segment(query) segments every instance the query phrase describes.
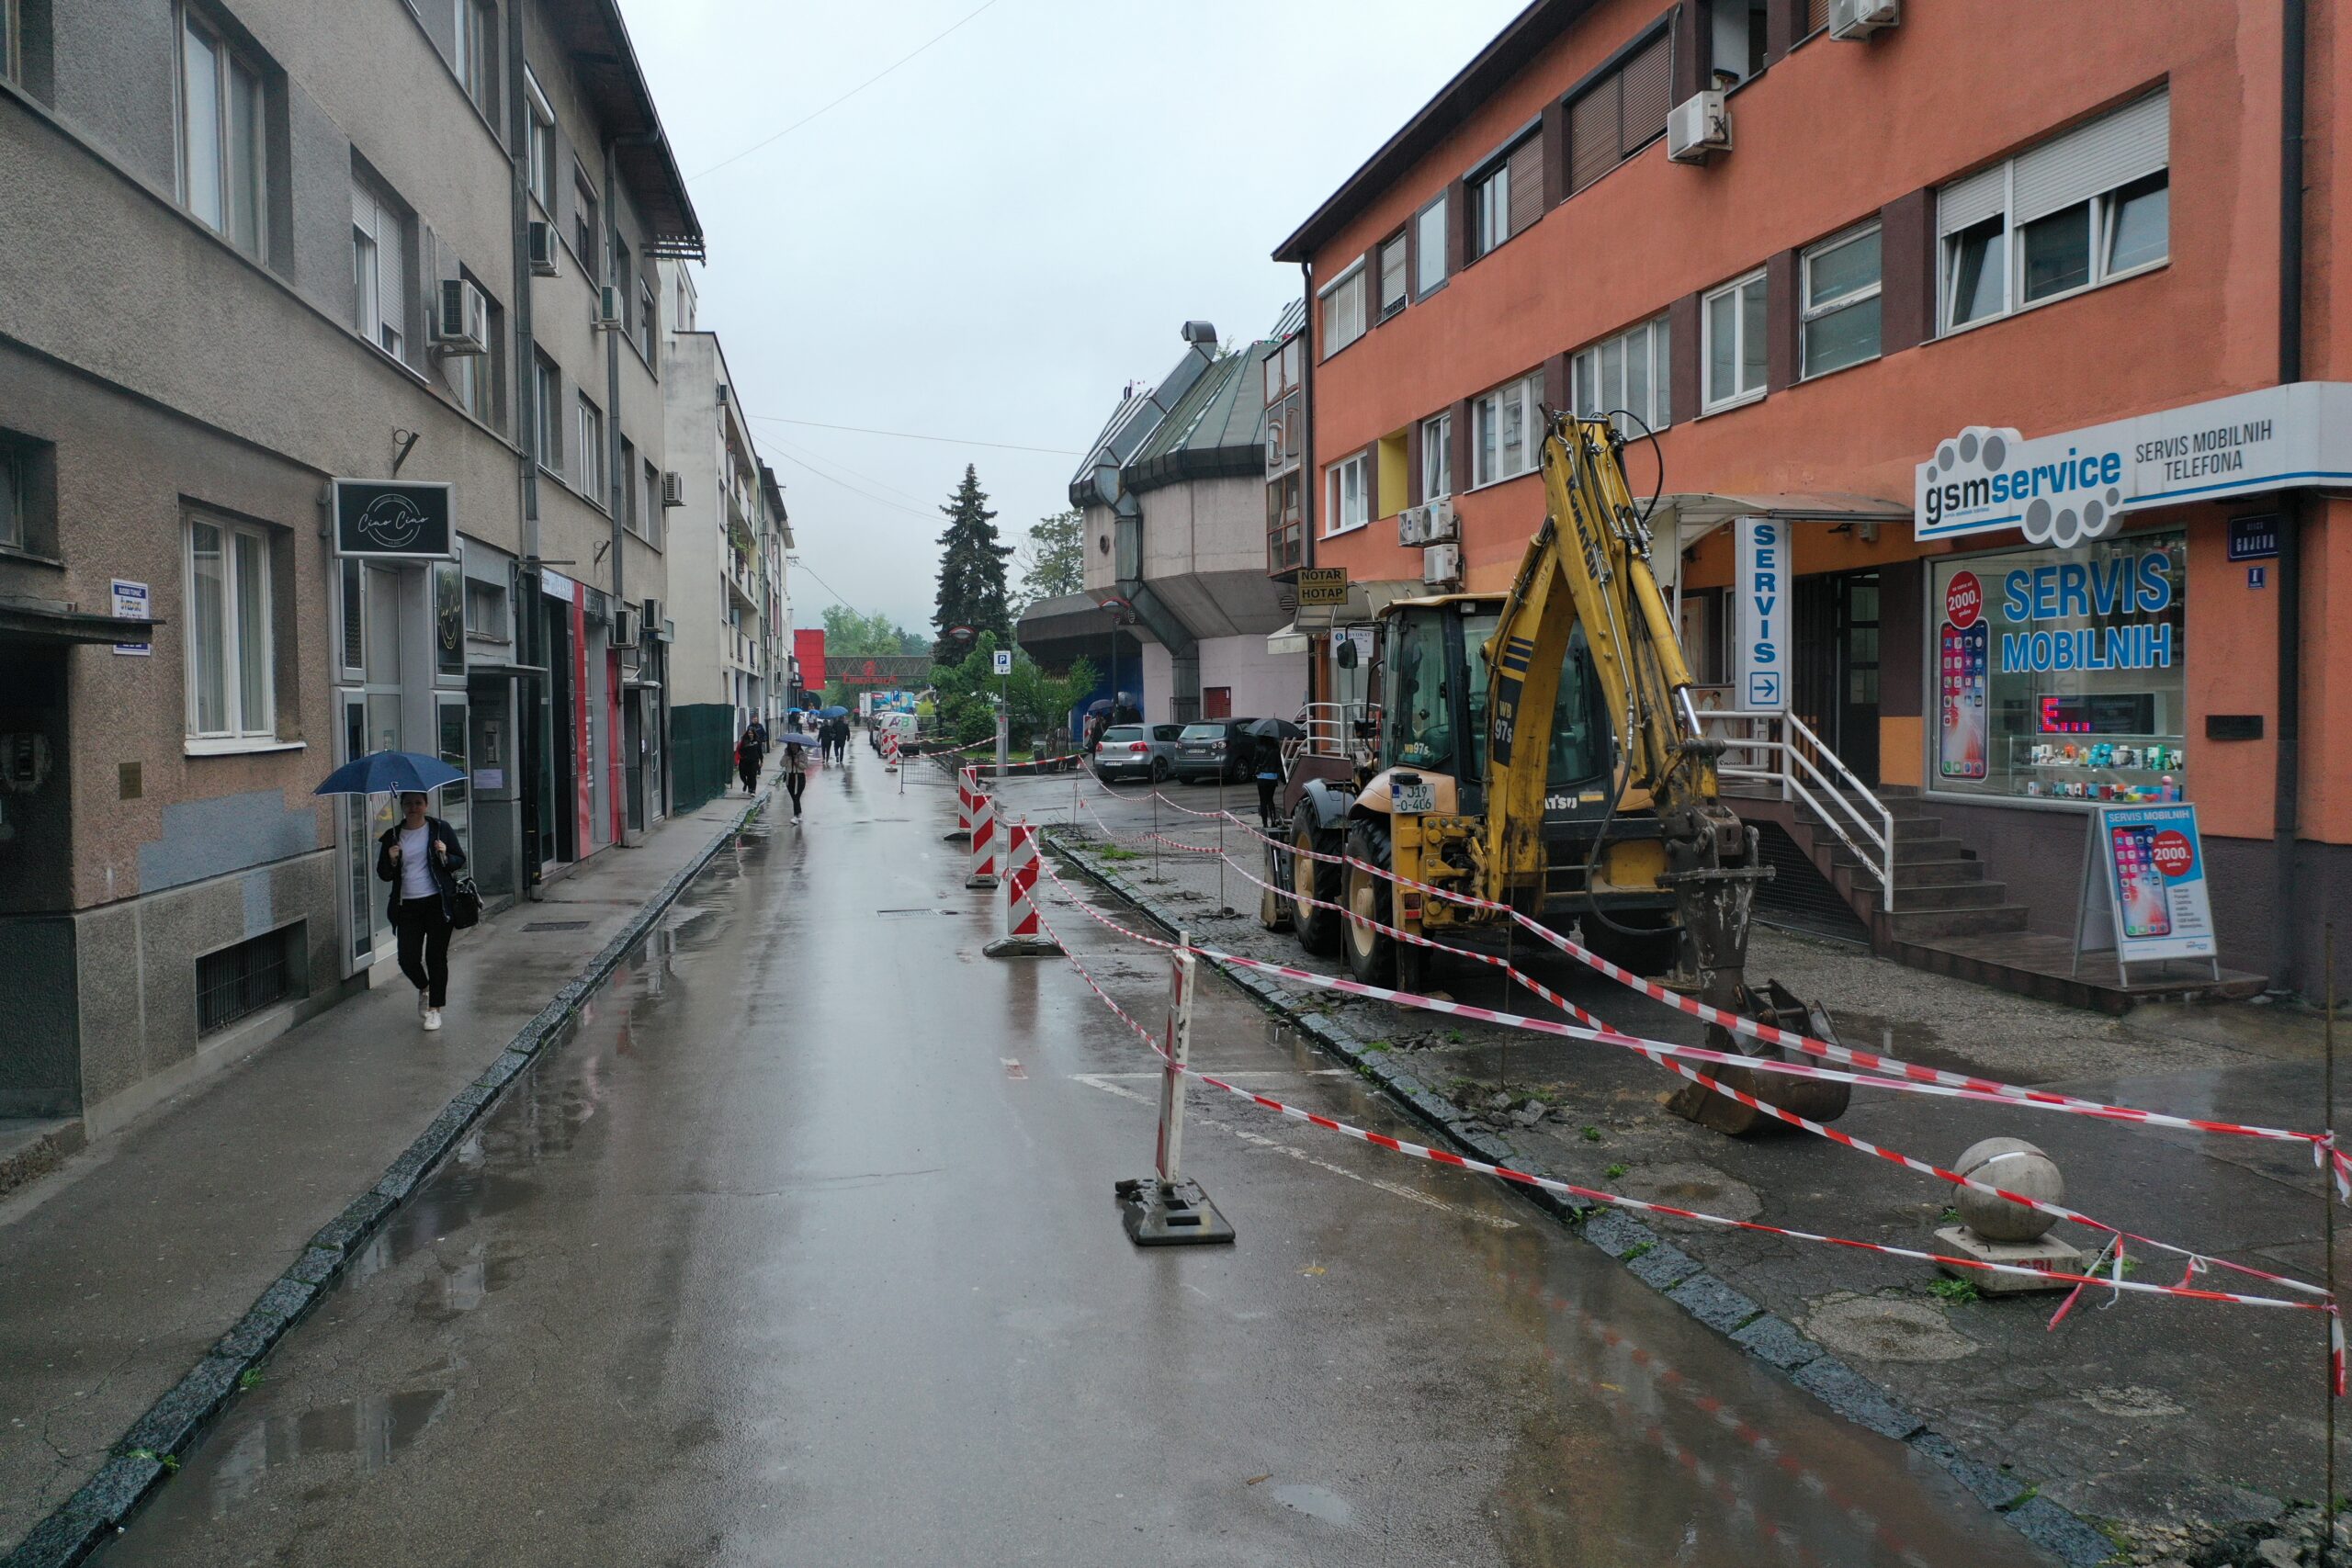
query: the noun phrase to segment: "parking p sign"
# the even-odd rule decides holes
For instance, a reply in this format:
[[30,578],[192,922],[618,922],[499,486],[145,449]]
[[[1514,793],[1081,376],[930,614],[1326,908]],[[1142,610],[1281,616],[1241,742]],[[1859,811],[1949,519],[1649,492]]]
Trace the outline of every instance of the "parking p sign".
[[1785,711],[1787,707],[1792,626],[1789,589],[1790,525],[1783,521],[1744,517],[1734,522],[1736,544],[1736,609],[1737,699],[1747,710]]
[[1009,650],[996,650],[993,655],[993,673],[999,676],[1007,676],[1012,672],[1012,653]]

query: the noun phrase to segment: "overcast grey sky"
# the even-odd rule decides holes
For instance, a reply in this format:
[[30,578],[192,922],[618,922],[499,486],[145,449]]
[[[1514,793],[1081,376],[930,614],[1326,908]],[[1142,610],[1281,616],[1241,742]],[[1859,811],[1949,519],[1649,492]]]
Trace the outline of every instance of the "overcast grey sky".
[[[708,239],[699,324],[718,331],[763,451],[785,483],[803,570],[791,576],[797,624],[815,626],[835,595],[922,630],[930,622],[941,502],[971,461],[1012,544],[1065,502],[1069,475],[1128,379],[1157,380],[1177,359],[1182,321],[1205,318],[1237,344],[1262,334],[1298,288],[1297,270],[1270,263],[1268,252],[1514,15],[1524,0],[623,0],[623,6]],[[955,31],[837,107],[741,160],[717,166],[833,99],[952,27]],[[785,420],[1065,450],[1068,455],[861,434]]]

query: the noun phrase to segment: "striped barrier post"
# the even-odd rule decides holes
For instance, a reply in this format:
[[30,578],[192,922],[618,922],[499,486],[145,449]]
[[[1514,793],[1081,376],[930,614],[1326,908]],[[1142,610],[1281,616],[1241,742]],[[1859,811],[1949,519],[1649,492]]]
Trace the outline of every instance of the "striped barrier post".
[[974,798],[978,791],[977,778],[978,771],[975,766],[967,765],[959,768],[957,775],[957,826],[944,836],[944,840],[967,843],[971,838]]
[[883,741],[883,755],[886,771],[896,772],[899,766],[899,750],[898,730],[894,728],[885,731]]
[[994,957],[1059,955],[1063,951],[1057,942],[1044,934],[1033,896],[1039,868],[1039,854],[1035,829],[1023,822],[1010,825],[1007,831],[1006,870],[1007,912],[1005,935],[984,945],[984,954]]
[[1132,1243],[1140,1247],[1232,1243],[1235,1231],[1196,1182],[1182,1176],[1181,1164],[1186,1082],[1190,1076],[1189,1047],[1199,967],[1185,933],[1179,931],[1171,953],[1170,988],[1164,1042],[1158,1048],[1162,1058],[1162,1083],[1153,1177],[1118,1181],[1114,1188],[1122,1208],[1122,1224]]
[[971,828],[972,870],[966,883],[967,888],[993,888],[998,886],[995,801],[985,793],[975,793]]

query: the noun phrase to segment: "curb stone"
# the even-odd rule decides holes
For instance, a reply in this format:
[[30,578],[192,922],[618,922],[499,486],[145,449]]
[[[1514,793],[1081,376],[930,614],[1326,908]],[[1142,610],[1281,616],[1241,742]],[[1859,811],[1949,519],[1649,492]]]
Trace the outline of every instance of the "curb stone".
[[0,1560],[0,1568],[71,1568],[119,1531],[128,1518],[177,1465],[177,1457],[234,1397],[247,1375],[316,1303],[354,1256],[547,1044],[586,996],[595,990],[769,798],[773,785],[753,799],[635,911],[623,927],[510,1041],[477,1078],[459,1091],[377,1181],[305,1243],[300,1255],[191,1371],[151,1406],[113,1446],[100,1469]]
[[[1512,1190],[1560,1220],[1705,1325],[1782,1374],[1846,1419],[1896,1440],[1949,1474],[2038,1548],[2072,1568],[2094,1568],[2116,1556],[2116,1542],[2023,1481],[1973,1461],[1873,1382],[1834,1358],[1792,1325],[1702,1269],[1693,1258],[1623,1211],[1513,1182]],[[1547,1179],[1551,1173],[1501,1137],[1463,1121],[1457,1108],[1324,1014],[1304,1008],[1295,995],[1250,970],[1216,964],[1226,978],[1400,1102],[1422,1123],[1487,1161]],[[1114,894],[1171,936],[1178,929],[1177,918],[1160,908],[1152,894],[1084,852],[1083,843],[1051,829],[1040,834],[1041,845],[1091,881]]]

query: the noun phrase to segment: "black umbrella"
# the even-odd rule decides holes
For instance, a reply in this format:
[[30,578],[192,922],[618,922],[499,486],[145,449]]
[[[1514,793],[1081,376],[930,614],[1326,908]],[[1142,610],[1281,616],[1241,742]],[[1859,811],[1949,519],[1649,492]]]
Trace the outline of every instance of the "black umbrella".
[[1269,716],[1256,721],[1246,728],[1245,733],[1257,738],[1287,740],[1303,737],[1305,732],[1297,724],[1278,717]]
[[1114,705],[1109,698],[1094,700],[1086,710],[1088,716],[1109,712]]

